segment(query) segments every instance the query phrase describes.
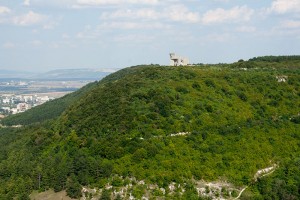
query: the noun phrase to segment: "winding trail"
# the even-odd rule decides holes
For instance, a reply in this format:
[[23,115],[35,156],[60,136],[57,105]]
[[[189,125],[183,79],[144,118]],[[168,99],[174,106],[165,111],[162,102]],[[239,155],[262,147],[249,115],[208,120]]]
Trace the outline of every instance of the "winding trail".
[[0,124],[0,128],[19,128],[23,127],[23,125],[19,125],[7,126]]
[[[276,164],[272,165],[271,167],[259,170],[257,172],[254,176],[255,181],[256,183],[258,179],[263,177],[271,175],[275,170],[277,166]],[[248,187],[247,185],[246,187],[245,187],[240,191],[239,195],[235,198],[233,199],[235,200],[239,199],[243,193]]]
[[241,190],[239,194],[234,200],[236,200],[240,198],[242,194],[248,187],[247,185],[246,187],[245,187]]

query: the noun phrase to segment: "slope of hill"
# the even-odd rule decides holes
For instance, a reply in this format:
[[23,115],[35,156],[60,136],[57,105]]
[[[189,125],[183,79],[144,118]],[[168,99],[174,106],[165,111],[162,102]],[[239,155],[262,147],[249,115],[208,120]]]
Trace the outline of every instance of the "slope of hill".
[[[198,199],[200,194],[224,198],[234,197],[243,186],[250,186],[241,198],[263,199],[269,195],[299,199],[300,173],[298,169],[300,148],[300,126],[299,122],[300,104],[300,62],[286,60],[276,62],[256,61],[244,61],[232,64],[182,67],[138,66],[121,70],[106,77],[73,102],[55,121],[36,125],[27,126],[18,130],[0,129],[0,198],[9,199],[16,197],[24,200],[33,189],[42,191],[52,188],[56,191],[66,190],[71,197],[81,196],[81,186],[95,187],[103,190],[95,195],[109,198],[114,191],[120,191],[127,187],[128,194],[140,199],[144,196],[150,198],[163,197],[167,199]],[[257,171],[276,164],[278,167],[272,175],[256,182],[253,178]],[[214,192],[208,182],[215,182],[219,190]],[[281,191],[275,191],[276,185],[282,184]],[[8,133],[12,139],[8,140]]]

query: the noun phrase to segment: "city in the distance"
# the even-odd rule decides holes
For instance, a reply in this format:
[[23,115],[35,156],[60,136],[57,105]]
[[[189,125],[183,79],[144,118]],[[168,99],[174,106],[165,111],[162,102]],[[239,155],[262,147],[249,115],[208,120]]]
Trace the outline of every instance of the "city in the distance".
[[0,70],[0,118],[3,118],[9,115],[20,113],[51,100],[58,98],[75,91],[89,83],[102,78],[112,72],[112,70],[82,69],[61,69],[38,74],[26,72],[21,73],[16,71]]

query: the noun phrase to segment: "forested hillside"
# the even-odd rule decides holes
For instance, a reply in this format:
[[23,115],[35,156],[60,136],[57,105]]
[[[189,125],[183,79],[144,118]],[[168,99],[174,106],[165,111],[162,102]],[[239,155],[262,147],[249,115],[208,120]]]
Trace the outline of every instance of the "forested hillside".
[[[231,64],[206,65],[181,67],[151,66],[139,66],[127,68],[110,75],[86,89],[76,100],[70,101],[70,105],[65,106],[61,115],[55,114],[51,116],[53,120],[34,125],[29,125],[19,129],[0,129],[0,199],[26,199],[33,190],[45,191],[52,187],[55,191],[66,190],[70,197],[80,197],[82,186],[102,189],[99,195],[103,199],[122,198],[122,196],[110,196],[113,191],[117,191],[129,184],[133,185],[130,194],[139,200],[144,196],[151,198],[162,197],[166,199],[193,199],[210,198],[200,195],[199,182],[224,182],[232,184],[213,195],[209,188],[204,188],[204,193],[226,198],[235,197],[240,188],[249,186],[240,199],[300,199],[300,189],[300,59],[290,59],[267,60],[255,58],[249,61],[241,61]],[[259,170],[273,165],[277,166],[274,173],[269,176],[254,180],[254,174]],[[56,109],[49,104],[49,109]]]

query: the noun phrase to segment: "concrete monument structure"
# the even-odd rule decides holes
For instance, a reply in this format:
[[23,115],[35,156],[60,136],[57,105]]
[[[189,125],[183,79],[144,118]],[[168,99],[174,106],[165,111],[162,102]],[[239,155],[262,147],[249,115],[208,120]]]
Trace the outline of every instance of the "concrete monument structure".
[[170,53],[170,65],[173,66],[184,66],[189,65],[189,60],[188,58],[177,55],[174,53]]

